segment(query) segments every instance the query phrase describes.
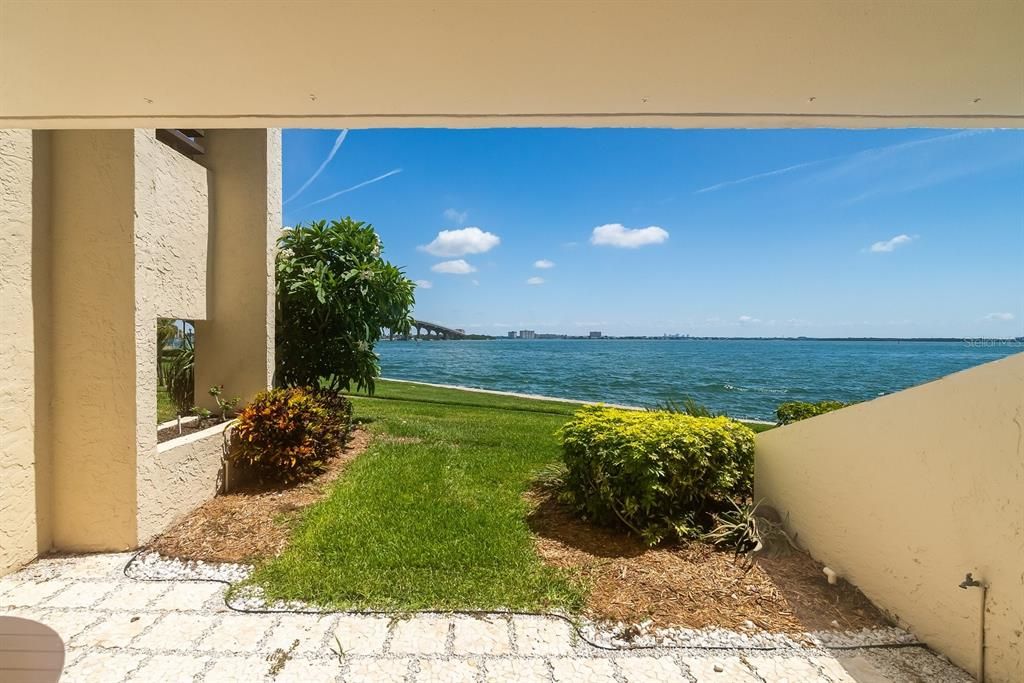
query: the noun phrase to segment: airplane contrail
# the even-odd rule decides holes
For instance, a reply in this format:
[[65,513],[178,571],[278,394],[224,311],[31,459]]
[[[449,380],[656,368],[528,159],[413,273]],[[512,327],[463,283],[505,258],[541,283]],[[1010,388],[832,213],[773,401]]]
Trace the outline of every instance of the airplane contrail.
[[288,198],[284,200],[283,204],[287,204],[298,196],[310,185],[314,182],[334,157],[340,148],[348,133],[348,129],[343,129],[339,134],[331,150],[326,158],[319,167],[301,187]]
[[336,192],[301,207],[306,208],[329,200],[341,195],[355,190],[361,188],[402,172],[402,168],[397,168],[374,178],[365,181],[355,185]]

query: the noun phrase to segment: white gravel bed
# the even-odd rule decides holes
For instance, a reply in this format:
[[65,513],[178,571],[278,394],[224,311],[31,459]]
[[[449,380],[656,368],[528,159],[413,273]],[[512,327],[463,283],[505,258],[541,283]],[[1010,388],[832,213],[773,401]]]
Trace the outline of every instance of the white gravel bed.
[[236,583],[248,579],[254,569],[250,564],[216,563],[162,557],[159,553],[147,552],[138,555],[125,572],[129,578],[145,580],[220,581],[230,583]]

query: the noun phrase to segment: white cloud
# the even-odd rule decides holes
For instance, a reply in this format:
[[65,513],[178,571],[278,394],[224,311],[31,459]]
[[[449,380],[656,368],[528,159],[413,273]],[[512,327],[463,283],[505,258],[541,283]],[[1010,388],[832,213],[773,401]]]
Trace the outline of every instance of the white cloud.
[[555,267],[555,262],[545,259],[541,259],[534,262],[534,267],[540,269],[549,269]]
[[994,312],[984,316],[984,320],[1003,321],[1010,321],[1014,320],[1015,316],[1011,313],[1007,312]]
[[431,270],[438,273],[462,275],[476,272],[477,269],[463,259],[458,259],[438,263],[432,266]]
[[469,227],[455,230],[441,230],[435,239],[429,244],[418,247],[419,250],[424,251],[435,256],[449,257],[483,253],[497,246],[500,242],[500,238],[495,234],[483,231],[478,227]]
[[910,243],[914,238],[905,234],[900,234],[888,240],[875,242],[869,247],[869,251],[873,253],[886,253],[894,251],[898,247]]
[[526,284],[531,285],[539,285],[544,284],[545,280],[541,277],[531,277],[526,280]]
[[480,282],[478,281],[480,280],[474,279],[470,283],[474,286],[479,286]]
[[416,280],[415,283],[418,288],[423,289],[431,289],[433,285],[431,281],[427,280]]
[[760,322],[760,320],[756,318],[752,317],[748,315],[740,315],[737,321],[741,324],[755,324]]
[[459,225],[463,225],[466,221],[468,217],[468,211],[464,210],[460,211],[454,208],[448,208],[444,210],[443,215],[447,220]]
[[633,229],[627,228],[620,224],[607,224],[593,228],[591,243],[595,245],[611,246],[621,248],[636,248],[647,245],[662,243],[668,239],[669,233],[661,227],[655,226]]

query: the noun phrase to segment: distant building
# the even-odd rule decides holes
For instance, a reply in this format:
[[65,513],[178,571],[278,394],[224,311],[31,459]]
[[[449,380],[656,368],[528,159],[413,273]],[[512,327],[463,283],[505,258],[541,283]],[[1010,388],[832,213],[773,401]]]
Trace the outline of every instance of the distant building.
[[589,334],[589,338],[594,339],[598,339],[602,338],[602,332],[600,331],[590,331]]
[[511,339],[515,339],[517,335],[515,331],[509,331],[508,330],[507,337]]
[[519,339],[536,339],[536,334],[534,330],[519,330]]

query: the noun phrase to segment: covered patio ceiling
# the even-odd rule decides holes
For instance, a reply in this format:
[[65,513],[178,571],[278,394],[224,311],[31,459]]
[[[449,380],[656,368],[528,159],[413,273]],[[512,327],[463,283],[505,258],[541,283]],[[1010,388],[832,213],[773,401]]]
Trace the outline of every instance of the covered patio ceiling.
[[139,3],[81,0],[77,2],[2,0],[0,4],[0,127],[76,128],[125,127],[658,126],[687,127],[1022,127],[1024,118],[1024,4],[1018,0],[851,0],[846,2],[787,0],[516,1],[410,0],[335,2],[234,2],[218,0],[192,4],[161,0]]

